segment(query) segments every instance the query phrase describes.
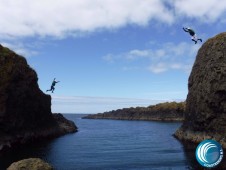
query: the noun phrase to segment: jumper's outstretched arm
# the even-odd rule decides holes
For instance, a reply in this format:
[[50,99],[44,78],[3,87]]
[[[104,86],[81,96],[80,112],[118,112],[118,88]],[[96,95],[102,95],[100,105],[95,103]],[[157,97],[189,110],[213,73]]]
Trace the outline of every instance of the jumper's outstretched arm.
[[188,32],[188,29],[183,27],[183,30],[186,32]]

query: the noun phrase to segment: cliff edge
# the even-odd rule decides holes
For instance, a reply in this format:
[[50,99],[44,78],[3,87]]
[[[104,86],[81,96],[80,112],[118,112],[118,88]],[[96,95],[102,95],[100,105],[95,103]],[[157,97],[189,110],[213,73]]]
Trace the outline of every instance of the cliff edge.
[[74,132],[78,129],[73,122],[66,119],[61,115],[57,114],[53,115],[51,112],[51,96],[44,94],[39,88],[38,83],[38,78],[36,73],[27,63],[26,59],[7,48],[0,45],[0,151],[18,144],[25,143],[31,140],[35,140],[44,138],[49,137],[53,137],[61,135],[68,133]]
[[205,42],[199,50],[189,78],[188,85],[188,93],[186,103],[186,108],[185,119],[183,125],[176,131],[175,135],[178,139],[198,143],[205,139],[212,139],[216,140],[221,143],[224,148],[226,148],[226,33],[222,33]]

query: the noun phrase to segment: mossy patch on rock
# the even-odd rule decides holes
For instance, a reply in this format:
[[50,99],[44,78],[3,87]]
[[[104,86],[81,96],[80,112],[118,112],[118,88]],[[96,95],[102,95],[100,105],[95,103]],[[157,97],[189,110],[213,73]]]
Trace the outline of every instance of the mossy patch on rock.
[[25,159],[11,164],[7,169],[8,170],[53,170],[53,167],[49,164],[38,158],[28,158],[30,159]]

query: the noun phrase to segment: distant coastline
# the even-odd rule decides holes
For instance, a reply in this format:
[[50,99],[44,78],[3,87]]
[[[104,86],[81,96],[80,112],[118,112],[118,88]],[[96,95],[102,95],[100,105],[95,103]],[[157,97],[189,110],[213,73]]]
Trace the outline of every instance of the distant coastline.
[[166,103],[162,103],[146,107],[126,108],[115,110],[107,112],[95,114],[91,114],[87,116],[84,116],[83,119],[106,119],[125,120],[138,120],[167,121],[182,121],[184,120],[185,106],[185,102],[178,102],[180,103],[174,102],[164,102]]

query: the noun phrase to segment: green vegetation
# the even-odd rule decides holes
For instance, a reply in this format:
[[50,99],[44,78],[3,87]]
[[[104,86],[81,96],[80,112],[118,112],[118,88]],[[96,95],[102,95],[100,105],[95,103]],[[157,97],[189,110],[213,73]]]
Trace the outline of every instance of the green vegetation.
[[156,110],[176,110],[185,111],[186,105],[186,103],[184,102],[178,102],[180,103],[174,102],[164,102],[166,103],[161,103],[154,105],[148,106],[149,109]]
[[5,47],[2,47],[1,50],[1,56],[7,56],[11,53],[13,52],[9,49]]
[[93,115],[89,115],[83,118],[100,119],[111,119],[130,120],[150,120],[169,121],[181,121],[184,119],[185,107],[185,102],[179,102],[181,103],[173,102],[168,102],[164,103],[161,103],[156,105],[145,107],[127,108],[115,110],[108,112],[100,113]]

